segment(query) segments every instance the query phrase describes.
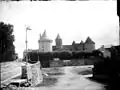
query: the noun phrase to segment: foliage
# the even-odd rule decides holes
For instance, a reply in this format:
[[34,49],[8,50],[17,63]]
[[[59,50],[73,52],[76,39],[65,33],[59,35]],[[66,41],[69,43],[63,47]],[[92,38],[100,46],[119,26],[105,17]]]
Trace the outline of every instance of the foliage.
[[48,53],[36,52],[30,52],[29,51],[28,56],[29,61],[27,62],[33,63],[33,61],[36,62],[39,60],[41,63],[42,67],[49,67],[49,62],[52,58],[52,53],[46,52]]
[[[49,67],[51,61],[55,59],[53,58],[59,58],[61,60],[80,60],[81,59],[82,61],[83,57],[85,59],[89,59],[92,57],[90,56],[95,57],[99,57],[100,53],[100,52],[96,50],[97,51],[89,52],[72,52],[68,51],[54,52],[45,52],[47,53],[43,52],[36,52],[38,51],[34,52],[29,52],[28,54],[29,62],[31,62],[35,61],[35,62],[39,60],[40,60],[42,67]],[[89,62],[91,62],[90,59]]]
[[13,61],[14,59],[17,54],[15,52],[15,48],[13,43],[14,41],[14,35],[12,34],[13,32],[13,25],[2,23],[4,22],[0,22],[0,56],[1,62],[9,61]]
[[[60,52],[59,57],[61,60],[67,60],[71,58],[72,57],[72,53],[71,52],[63,51],[64,52]],[[54,53],[53,52],[53,54],[54,54]]]
[[[110,48],[109,49],[110,53],[111,51],[111,58],[105,57],[107,58],[102,58],[104,59],[103,62],[96,63],[94,64],[93,73],[93,77],[95,77],[97,75],[102,75],[106,76],[109,80],[110,82],[111,80],[113,85],[116,81],[117,79],[119,82],[120,76],[119,77],[120,71],[120,46],[114,46]],[[114,79],[115,82],[113,82]]]

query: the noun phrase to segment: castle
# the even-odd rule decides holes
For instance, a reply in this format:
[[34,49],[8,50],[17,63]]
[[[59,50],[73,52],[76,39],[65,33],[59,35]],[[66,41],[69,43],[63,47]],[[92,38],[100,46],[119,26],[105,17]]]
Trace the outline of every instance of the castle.
[[87,52],[93,52],[91,51],[95,50],[95,41],[94,43],[90,37],[87,38],[85,42],[82,41],[82,39],[80,43],[75,43],[75,41],[72,41],[74,42],[70,45],[62,45],[62,40],[59,34],[57,36],[55,40],[56,45],[54,46],[52,46],[52,44],[53,40],[49,39],[46,34],[46,31],[44,31],[44,32],[41,37],[41,33],[40,35],[40,39],[38,40],[39,48],[39,52],[46,52],[59,51],[57,52],[62,51],[79,51],[84,52],[82,51]]
[[91,51],[95,50],[95,42],[92,41],[90,37],[87,38],[85,42],[82,41],[82,39],[80,43],[75,43],[75,41],[72,41],[74,42],[70,45],[62,45],[62,39],[61,39],[59,34],[58,34],[55,40],[56,44],[57,45],[53,46],[53,51],[79,51],[84,52],[82,51],[89,52],[93,52]]

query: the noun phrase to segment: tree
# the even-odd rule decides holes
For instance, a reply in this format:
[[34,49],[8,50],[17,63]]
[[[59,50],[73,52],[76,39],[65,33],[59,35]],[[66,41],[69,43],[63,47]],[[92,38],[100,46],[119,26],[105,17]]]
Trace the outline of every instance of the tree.
[[15,47],[13,43],[14,41],[14,35],[12,34],[13,32],[13,25],[2,23],[4,22],[0,22],[0,61],[2,62],[9,61],[13,61],[16,54],[15,51]]

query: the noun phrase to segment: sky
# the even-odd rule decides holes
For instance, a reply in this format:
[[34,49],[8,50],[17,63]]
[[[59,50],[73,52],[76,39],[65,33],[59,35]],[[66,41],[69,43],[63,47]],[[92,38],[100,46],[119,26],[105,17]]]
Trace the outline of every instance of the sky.
[[32,30],[27,32],[28,36],[28,48],[31,49],[38,49],[38,41],[41,32],[41,34],[46,30],[47,35],[50,39],[54,40],[53,41],[52,45],[55,45],[55,39],[58,33],[62,39],[64,45],[71,45],[73,41],[73,39],[76,43],[80,43],[81,40],[85,41],[88,36],[97,44],[95,44],[96,48],[98,48],[102,45],[117,45],[118,43],[119,20],[119,19],[117,15],[117,4],[115,0],[110,0],[105,1],[78,1],[74,2],[62,1],[58,1],[38,2],[23,2],[25,1],[17,2],[0,2],[0,21],[14,25],[14,30],[13,34],[15,35],[15,41],[14,43],[16,52],[18,53],[19,57],[23,58],[23,52],[25,49],[25,36],[26,38],[25,26],[28,25]]

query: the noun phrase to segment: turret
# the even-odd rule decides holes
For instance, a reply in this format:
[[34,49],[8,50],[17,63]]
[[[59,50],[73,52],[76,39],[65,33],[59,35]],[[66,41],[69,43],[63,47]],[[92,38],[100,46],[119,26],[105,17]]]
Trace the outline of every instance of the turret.
[[62,39],[61,39],[59,34],[58,34],[55,40],[56,44],[56,48],[61,48],[62,44]]
[[86,52],[93,52],[91,51],[95,50],[95,41],[94,43],[90,37],[89,36],[86,40],[84,45],[86,45],[84,47],[86,48],[84,48]]
[[48,38],[46,34],[46,29],[42,35],[42,37],[40,33],[40,37],[38,42],[39,44],[39,51],[42,52],[52,52],[52,40]]
[[75,45],[75,41],[74,42],[73,40],[72,45]]

